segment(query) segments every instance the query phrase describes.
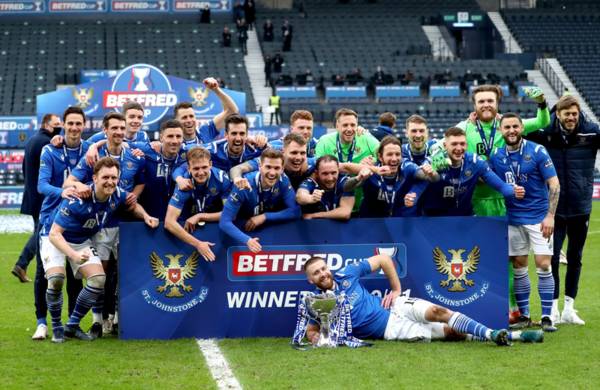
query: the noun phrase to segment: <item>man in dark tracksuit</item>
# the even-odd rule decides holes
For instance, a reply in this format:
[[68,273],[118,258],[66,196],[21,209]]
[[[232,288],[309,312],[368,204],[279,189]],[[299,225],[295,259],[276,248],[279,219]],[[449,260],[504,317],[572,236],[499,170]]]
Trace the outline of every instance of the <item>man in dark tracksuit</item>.
[[24,283],[32,281],[26,273],[28,265],[37,252],[38,248],[38,240],[37,235],[39,214],[43,198],[37,191],[38,177],[40,165],[40,155],[43,147],[50,142],[51,137],[60,131],[61,121],[59,117],[53,114],[46,114],[43,118],[40,130],[28,140],[25,146],[25,153],[22,167],[25,180],[23,199],[20,212],[25,215],[31,215],[34,222],[34,232],[23,249],[11,273]]
[[[560,322],[581,325],[586,323],[578,316],[574,306],[582,264],[582,254],[587,234],[592,205],[591,202],[593,190],[593,174],[597,151],[600,146],[600,129],[598,124],[591,122],[581,113],[578,100],[570,95],[560,98],[551,117],[551,124],[541,131],[530,134],[528,138],[545,146],[552,159],[559,179],[561,191],[555,219],[552,265],[552,271],[555,282],[552,313],[553,321],[560,320]],[[566,236],[568,236],[567,261],[567,269],[565,281],[565,302],[562,315],[559,315],[558,305],[559,291],[559,256]]]
[[385,136],[392,135],[400,139],[401,139],[401,135],[399,131],[395,128],[396,122],[396,117],[393,113],[389,112],[385,112],[380,115],[379,120],[378,126],[374,129],[369,132],[381,142]]

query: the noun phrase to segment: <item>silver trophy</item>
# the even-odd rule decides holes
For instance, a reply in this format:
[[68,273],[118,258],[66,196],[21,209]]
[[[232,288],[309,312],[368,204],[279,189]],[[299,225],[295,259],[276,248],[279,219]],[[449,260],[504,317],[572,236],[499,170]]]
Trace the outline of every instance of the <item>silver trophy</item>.
[[141,67],[139,68],[134,68],[133,70],[133,74],[134,76],[138,81],[137,85],[134,87],[134,91],[140,91],[144,92],[149,90],[149,89],[144,80],[144,79],[148,77],[150,73],[150,68],[147,68]]
[[307,295],[305,299],[306,307],[310,315],[315,318],[319,319],[320,323],[320,333],[318,342],[313,347],[320,347],[333,348],[337,347],[337,343],[331,339],[329,332],[330,324],[330,317],[335,309],[337,304],[337,299],[335,294],[329,292],[327,293],[312,295]]

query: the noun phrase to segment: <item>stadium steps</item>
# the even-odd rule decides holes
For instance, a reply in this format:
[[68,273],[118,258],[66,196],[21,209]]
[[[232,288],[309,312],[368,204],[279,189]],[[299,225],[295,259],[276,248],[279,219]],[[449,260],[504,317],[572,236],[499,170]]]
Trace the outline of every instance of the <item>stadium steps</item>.
[[450,47],[441,32],[439,26],[435,25],[423,25],[422,28],[431,46],[431,53],[434,58],[443,59],[454,59],[454,55]]
[[598,119],[569,77],[566,73],[559,61],[555,58],[547,58],[539,60],[542,69],[547,77],[552,78],[552,74],[559,80],[565,91],[567,91],[578,99],[580,103],[581,109],[587,117],[597,123],[598,123]]
[[269,103],[269,98],[271,95],[271,87],[264,87],[265,83],[264,62],[263,54],[257,36],[257,28],[248,31],[248,37],[247,46],[248,54],[244,58],[244,63],[250,82],[253,98],[256,105],[255,110],[259,109],[264,113]]
[[549,107],[551,107],[555,105],[559,98],[554,90],[546,78],[540,70],[525,70],[528,76],[528,80],[536,85],[543,90]]
[[515,38],[512,34],[499,12],[487,12],[488,16],[500,34],[503,40],[506,53],[519,54],[523,52],[519,44]]

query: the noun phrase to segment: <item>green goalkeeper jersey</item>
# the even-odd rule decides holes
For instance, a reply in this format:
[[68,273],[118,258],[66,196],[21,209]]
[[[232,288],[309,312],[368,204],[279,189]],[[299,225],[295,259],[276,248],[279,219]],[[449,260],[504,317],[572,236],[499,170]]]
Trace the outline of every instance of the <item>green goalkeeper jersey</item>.
[[[482,140],[477,125],[467,120],[465,120],[456,125],[466,131],[467,151],[480,155],[483,159],[487,160],[489,156],[486,156],[485,149],[485,144]],[[538,108],[536,117],[523,120],[524,130],[522,135],[525,135],[543,128],[550,124],[550,113],[547,107],[543,109]],[[493,142],[492,153],[496,149],[506,146],[499,127],[499,120],[488,122],[488,123],[480,122],[487,141],[489,140],[493,126],[496,125],[496,131]],[[485,183],[478,183],[473,195],[473,203],[480,199],[503,198],[502,194],[494,190]]]

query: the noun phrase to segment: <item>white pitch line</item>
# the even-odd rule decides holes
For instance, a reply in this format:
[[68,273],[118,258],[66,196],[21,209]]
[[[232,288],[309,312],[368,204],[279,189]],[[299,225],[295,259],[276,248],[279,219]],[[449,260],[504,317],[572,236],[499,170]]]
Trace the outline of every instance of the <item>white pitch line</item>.
[[242,389],[240,384],[233,374],[225,358],[214,339],[196,339],[197,343],[207,363],[209,369],[213,378],[216,382],[219,389]]

